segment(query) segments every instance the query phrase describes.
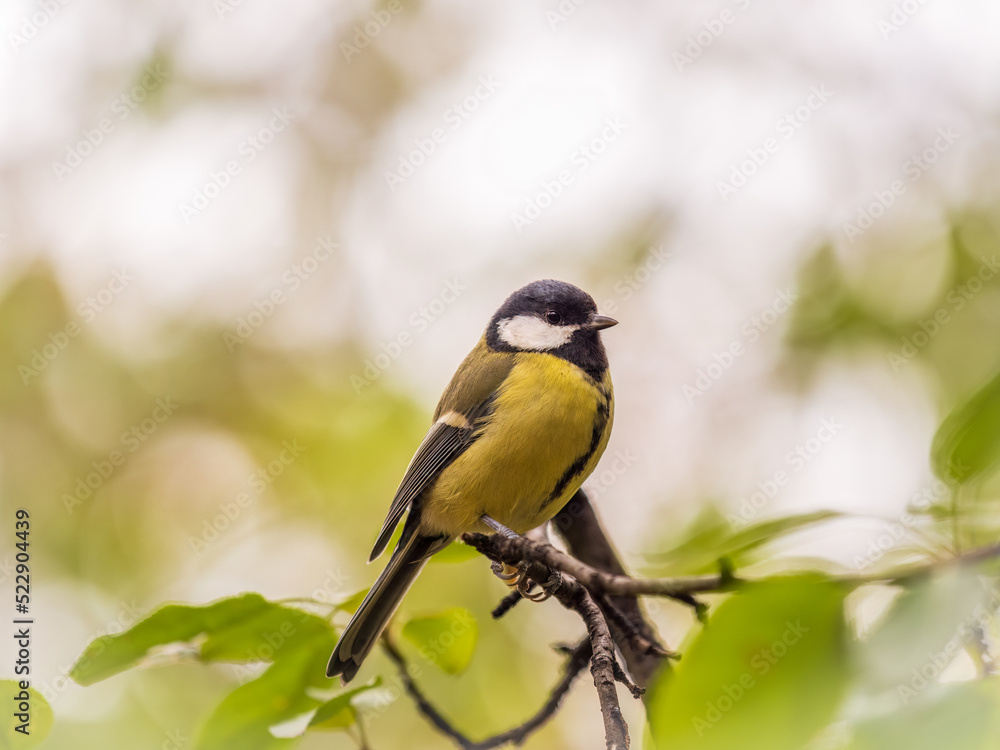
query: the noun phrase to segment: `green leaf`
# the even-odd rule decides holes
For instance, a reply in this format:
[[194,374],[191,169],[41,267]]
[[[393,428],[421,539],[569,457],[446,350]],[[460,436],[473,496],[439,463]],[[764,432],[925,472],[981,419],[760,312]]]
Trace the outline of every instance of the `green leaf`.
[[[38,691],[30,687],[26,689],[21,688],[19,681],[9,680],[0,680],[0,704],[3,708],[3,731],[0,735],[0,750],[30,750],[42,742],[50,732],[53,724],[53,715],[51,707]],[[27,697],[27,724],[25,727],[24,717],[17,717],[21,710]],[[16,730],[21,725],[27,733]]]
[[728,558],[737,568],[748,562],[749,554],[768,543],[812,525],[840,517],[839,513],[822,511],[766,521],[734,531],[742,519],[731,513],[726,521],[715,511],[699,520],[700,528],[693,535],[689,535],[683,543],[666,552],[649,555],[648,559],[653,563],[652,569],[661,574],[680,573],[692,574],[718,571],[720,559]]
[[210,661],[269,661],[292,645],[325,633],[333,634],[330,625],[323,619],[303,611],[269,602],[257,594],[249,593],[201,606],[183,605],[166,605],[123,633],[99,638],[90,644],[71,671],[71,677],[81,685],[89,685],[119,673],[137,664],[154,648],[177,643],[189,643],[199,636],[207,636],[198,649],[199,658]]
[[322,618],[302,610],[269,603],[266,609],[244,620],[229,623],[209,633],[200,650],[201,658],[207,661],[249,662],[274,660],[290,648],[295,648],[303,641],[331,632],[331,626]]
[[1000,732],[1000,691],[995,680],[938,686],[895,713],[857,723],[849,750],[884,750],[888,748],[905,748],[911,750],[995,750]]
[[233,622],[252,617],[272,606],[259,594],[245,594],[241,596],[225,599],[206,606],[168,605],[161,608],[123,633],[99,637],[89,645],[71,671],[70,676],[81,685],[89,685],[119,673],[133,666],[153,648],[167,644],[189,641],[199,634],[223,628]]
[[854,644],[858,663],[862,666],[865,685],[871,691],[891,690],[895,698],[905,702],[907,689],[912,683],[921,684],[921,673],[935,672],[939,674],[963,648],[964,637],[970,633],[973,626],[984,621],[998,602],[993,600],[991,608],[986,606],[987,593],[974,571],[953,568],[943,570],[931,578],[917,581],[899,596],[878,629],[865,642]]
[[746,587],[722,603],[672,672],[664,672],[653,687],[647,706],[651,732],[657,746],[666,750],[728,750],[745,746],[761,750],[798,750],[835,716],[849,680],[849,671],[845,654],[846,628],[842,613],[845,592],[841,587],[816,575],[772,579]]
[[476,647],[478,631],[475,619],[471,612],[463,608],[453,608],[431,616],[412,619],[405,624],[402,632],[403,636],[417,647],[421,656],[433,663],[448,674],[458,674],[465,670],[470,662]]
[[966,402],[958,407],[943,421],[933,440],[931,454],[934,471],[942,480],[952,483],[966,483],[981,477],[995,467],[1000,459],[1000,376],[997,376]]
[[329,700],[318,708],[308,725],[308,729],[343,729],[353,725],[356,720],[356,713],[350,702],[356,695],[368,691],[381,685],[381,678],[377,678],[364,685],[345,691]]
[[320,701],[308,695],[308,688],[328,685],[329,681],[325,674],[325,665],[335,643],[332,633],[314,637],[311,641],[285,653],[257,678],[239,687],[224,698],[209,718],[198,738],[196,750],[229,750],[234,747],[243,750],[280,750],[298,742],[298,738],[277,738],[270,733],[269,728],[305,713],[319,705]]

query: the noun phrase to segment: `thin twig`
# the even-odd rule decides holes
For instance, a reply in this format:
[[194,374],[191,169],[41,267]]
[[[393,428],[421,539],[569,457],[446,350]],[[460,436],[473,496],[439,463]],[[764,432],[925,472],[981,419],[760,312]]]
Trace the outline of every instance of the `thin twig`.
[[1000,557],[1000,544],[992,546],[985,547],[941,561],[916,564],[898,570],[860,576],[845,576],[834,579],[847,583],[858,585],[883,582],[888,583],[904,583],[928,576],[940,571],[946,567],[970,565]]
[[639,687],[630,680],[616,659],[612,663],[613,672],[615,679],[627,688],[635,699],[640,699],[645,692],[645,688]]
[[458,743],[461,748],[471,748],[475,745],[449,723],[425,697],[410,675],[404,658],[388,636],[384,635],[382,639],[382,645],[393,662],[397,665],[403,686],[413,699],[421,713],[425,715],[438,730]]
[[519,591],[515,589],[503,598],[491,613],[492,619],[499,619],[504,616],[508,612],[523,599]]
[[[627,575],[627,571],[612,543],[585,491],[581,488],[560,511],[550,525],[564,541],[571,556],[596,569],[614,575]],[[658,655],[643,652],[632,647],[633,640],[612,619],[609,612],[605,611],[609,626],[631,679],[639,686],[652,685],[659,671],[670,668],[669,662]],[[637,631],[645,641],[659,645],[657,634],[642,607],[641,600],[635,597],[609,596],[604,599],[614,605],[631,625],[631,630]]]
[[415,683],[409,673],[405,659],[388,637],[383,637],[382,643],[391,660],[397,665],[404,687],[416,703],[418,708],[438,730],[455,741],[464,750],[488,750],[508,744],[518,745],[553,716],[578,675],[586,666],[591,657],[592,649],[590,638],[586,638],[576,646],[565,651],[568,655],[560,681],[553,687],[545,704],[528,720],[508,731],[480,741],[472,741],[452,726],[448,720],[432,705]]
[[566,579],[555,595],[564,606],[577,612],[585,622],[593,652],[591,659],[591,671],[597,691],[604,723],[607,750],[626,750],[629,746],[628,728],[621,711],[616,688],[616,659],[611,634],[602,612],[586,589],[576,581]]
[[677,654],[669,651],[657,642],[649,639],[646,635],[617,605],[611,598],[605,595],[597,595],[595,600],[607,619],[609,626],[614,626],[618,628],[631,647],[637,652],[662,658],[678,658]]

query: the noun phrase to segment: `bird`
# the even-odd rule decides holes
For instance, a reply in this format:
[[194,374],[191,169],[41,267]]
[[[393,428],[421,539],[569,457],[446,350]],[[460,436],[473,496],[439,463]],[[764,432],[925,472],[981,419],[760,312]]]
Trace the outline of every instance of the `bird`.
[[534,281],[512,293],[493,314],[482,336],[447,385],[433,415],[433,423],[407,467],[371,553],[369,564],[382,554],[405,513],[402,533],[389,561],[339,637],[325,672],[345,684],[352,680],[427,560],[465,532],[523,534],[548,522],[560,511],[593,471],[607,446],[614,418],[614,396],[607,355],[599,332],[617,324],[616,319],[600,314],[592,297],[574,284],[548,279]]

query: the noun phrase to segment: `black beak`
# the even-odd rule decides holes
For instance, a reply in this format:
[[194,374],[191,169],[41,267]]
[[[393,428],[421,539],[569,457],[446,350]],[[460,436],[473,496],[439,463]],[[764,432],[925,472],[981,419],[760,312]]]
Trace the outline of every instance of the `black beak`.
[[589,323],[585,326],[590,330],[599,331],[617,325],[618,321],[608,316],[597,314],[591,316]]

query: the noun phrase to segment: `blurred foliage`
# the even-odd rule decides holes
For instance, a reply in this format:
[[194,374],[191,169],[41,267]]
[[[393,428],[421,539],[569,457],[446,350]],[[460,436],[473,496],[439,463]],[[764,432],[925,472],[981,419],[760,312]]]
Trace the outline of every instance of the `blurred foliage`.
[[663,576],[718,572],[721,560],[728,567],[746,567],[766,556],[765,546],[780,542],[786,536],[798,532],[810,526],[838,518],[839,513],[824,511],[763,521],[750,525],[734,515],[725,518],[714,508],[709,505],[684,533],[683,541],[669,549],[647,555],[648,573]]
[[[347,551],[343,559],[364,559],[371,536],[348,530],[377,527],[387,498],[426,425],[427,411],[393,390],[387,377],[356,394],[349,377],[364,367],[365,353],[348,341],[327,351],[270,349],[251,340],[229,353],[220,327],[186,322],[167,326],[154,356],[115,351],[89,327],[64,340],[59,334],[75,318],[49,268],[39,265],[14,282],[0,299],[0,328],[0,347],[13,366],[0,370],[0,445],[7,459],[0,482],[47,530],[32,549],[45,576],[88,586],[99,623],[111,602],[140,598],[150,609],[183,569],[194,580],[208,566],[228,565],[224,552],[243,538],[241,513],[248,508],[273,529],[299,518]],[[996,583],[961,572],[907,582],[905,587],[835,584],[821,561],[800,558],[782,563],[814,574],[768,579],[731,595],[712,597],[707,625],[689,624],[679,666],[654,685],[646,699],[651,738],[665,747],[872,748],[928,745],[953,729],[951,747],[981,750],[997,735],[998,691],[989,676],[997,672]],[[410,735],[415,746],[444,744],[400,695],[392,667],[376,653],[371,681],[344,691],[322,674],[337,628],[361,602],[369,575],[337,574],[317,589],[307,582],[285,602],[246,592],[205,605],[169,604],[117,631],[91,639],[70,675],[90,690],[127,680],[128,691],[100,721],[57,720],[46,744],[87,748],[161,745],[174,731],[202,750],[232,748],[392,746],[393,738]],[[512,618],[478,631],[502,593],[471,549],[454,543],[429,566],[392,627],[426,688],[472,737],[504,730],[538,708],[559,659],[524,641],[521,626]],[[922,560],[997,540],[993,485],[997,455],[996,379],[952,381],[934,346],[963,331],[957,312],[952,326],[906,363],[939,370],[940,401],[947,410],[931,456],[949,490],[917,510],[938,546],[920,550]],[[646,558],[648,574],[688,574],[759,566],[794,535],[841,520],[837,513],[819,512],[752,522],[707,506],[689,527],[672,530]],[[803,278],[813,286],[792,326],[788,348],[805,362],[850,343],[878,341],[891,349],[906,323],[876,315],[851,290],[831,250],[820,251]],[[895,597],[862,632],[853,632],[857,607],[895,591]],[[556,722],[529,742],[555,748],[567,741]],[[881,561],[880,571],[914,551],[901,544]],[[967,666],[957,684],[941,678],[956,662]],[[155,409],[166,400],[177,408],[158,420]],[[969,262],[956,238],[954,267]],[[969,301],[970,314],[989,301],[985,293]],[[37,353],[38,374],[23,375]],[[462,607],[455,607],[454,588],[463,590]]]
[[883,236],[877,252],[865,253],[855,248],[820,247],[800,270],[800,302],[795,306],[786,338],[788,360],[799,377],[807,379],[825,357],[861,352],[878,356],[883,367],[895,377],[920,376],[943,420],[930,448],[931,466],[947,487],[947,493],[911,508],[912,515],[927,522],[910,524],[930,539],[944,540],[943,547],[958,551],[996,542],[1000,535],[1000,348],[994,346],[1000,335],[1000,217],[987,210],[971,210],[950,215],[939,237],[896,245]]
[[704,628],[687,647],[675,671],[664,672],[648,701],[652,736],[661,748],[702,748],[765,747],[774,750],[797,750],[833,717],[848,685],[852,669],[846,657],[847,641],[842,611],[844,588],[816,577],[769,579],[722,603]]
[[473,657],[478,635],[478,628],[474,617],[471,612],[463,608],[453,608],[435,615],[410,619],[403,627],[402,632],[403,636],[417,647],[422,657],[433,663],[448,674],[459,674],[465,671]]
[[[40,264],[11,279],[0,298],[0,493],[28,508],[41,533],[31,541],[39,576],[76,595],[58,615],[84,624],[86,647],[70,674],[98,697],[55,722],[44,695],[33,690],[33,735],[27,743],[6,724],[0,747],[135,747],[262,748],[367,746],[376,747],[445,745],[400,696],[391,666],[373,654],[371,682],[343,691],[321,674],[341,623],[360,604],[368,574],[346,573],[305,601],[275,600],[237,588],[210,605],[160,604],[179,581],[192,590],[207,570],[224,582],[245,571],[246,559],[227,556],[257,530],[276,531],[291,550],[303,528],[319,534],[337,560],[363,560],[384,506],[426,425],[427,410],[382,377],[358,394],[350,384],[370,355],[349,339],[321,349],[283,349],[253,338],[228,351],[223,324],[179,317],[156,332],[156,343],[125,350],[82,321],[50,267]],[[874,583],[855,589],[832,581],[819,561],[797,559],[814,574],[774,578],[713,600],[707,626],[687,622],[681,660],[647,695],[650,736],[664,748],[986,749],[1000,736],[996,570],[956,571],[892,586]],[[882,561],[881,571],[907,556],[929,559],[998,541],[1000,529],[1000,287],[995,258],[1000,236],[996,215],[973,211],[951,215],[941,243],[917,249],[886,239],[871,265],[849,248],[821,245],[802,269],[786,341],[787,370],[806,381],[824,359],[853,351],[873,352],[892,374],[918,372],[943,418],[930,457],[949,493],[915,510],[930,543],[917,549],[900,543]],[[393,627],[408,655],[426,687],[472,737],[505,729],[538,707],[559,660],[525,636],[526,606],[499,624],[487,618],[502,593],[472,550],[455,543],[437,557],[413,591]],[[418,66],[406,66],[390,45],[374,45],[354,62],[352,85],[327,65],[331,110],[361,137],[307,138],[320,168],[299,185],[302,224],[328,228],[332,204],[341,208],[349,176],[398,109],[457,65],[475,46],[475,32],[447,33],[448,21],[437,19],[444,29]],[[838,519],[826,511],[744,524],[709,506],[687,528],[649,529],[665,541],[647,557],[648,573],[666,575],[742,569],[768,560],[792,535]],[[618,249],[592,261],[592,273],[617,279],[616,300],[628,299],[662,257],[648,248],[671,230],[672,217],[656,207],[608,244]],[[173,117],[179,98],[256,97],[275,84],[265,78],[241,91],[215,91],[215,84],[188,80],[181,91],[157,87],[141,105],[148,117]],[[528,742],[537,748],[574,747],[573,736],[556,722]],[[119,604],[136,599],[154,612],[108,634]],[[293,571],[302,596],[322,581],[323,571]],[[53,679],[41,680],[59,714],[64,695]],[[168,49],[156,49],[148,64],[172,67]],[[543,615],[579,629],[579,624],[551,606]],[[857,610],[883,602],[859,630]],[[419,6],[405,6],[405,22],[421,23]],[[339,42],[350,43],[360,27],[348,23]],[[265,551],[277,561],[289,551],[274,547]],[[386,33],[409,42],[398,24]]]
[[888,748],[906,748],[910,750],[932,750],[943,747],[958,748],[965,750],[987,750],[996,747],[996,739],[1000,730],[1000,701],[996,681],[956,685],[929,691],[928,699],[892,714],[859,722],[856,727],[853,742],[844,750],[884,750]]
[[[325,665],[337,638],[329,619],[298,608],[268,601],[256,594],[245,594],[202,606],[166,605],[125,632],[99,638],[90,644],[70,673],[82,685],[90,685],[133,667],[176,664],[183,660],[269,666],[259,675],[250,668],[240,672],[242,684],[224,697],[202,727],[195,747],[205,750],[236,747],[268,750],[291,746],[305,730],[356,730],[359,717],[353,699],[380,686],[380,680],[329,695],[331,683],[325,674]],[[419,655],[449,674],[462,673],[471,660],[477,639],[475,620],[470,611],[454,607],[439,614],[411,619],[402,628],[403,635],[417,648]],[[308,719],[302,728],[288,736],[282,732],[282,726],[301,717]],[[329,617],[343,607],[311,600],[310,605],[327,608]]]
[[[115,349],[93,325],[64,340],[58,334],[77,318],[50,266],[35,265],[0,292],[0,404],[0,493],[32,511],[32,539],[32,569],[60,599],[35,602],[52,619],[74,623],[45,654],[32,685],[53,704],[58,718],[44,746],[96,750],[111,747],[274,747],[298,742],[304,747],[355,747],[355,704],[376,705],[367,729],[374,746],[392,744],[394,737],[409,736],[417,746],[436,743],[438,737],[399,695],[397,682],[345,696],[322,673],[333,644],[333,623],[342,624],[359,604],[372,573],[363,564],[392,492],[430,418],[429,408],[394,390],[388,374],[357,394],[349,380],[372,354],[349,342],[320,349],[273,348],[252,338],[230,353],[223,337],[229,327],[196,318],[171,321],[136,349]],[[462,705],[458,724],[472,735],[498,732],[536,709],[547,693],[546,680],[523,684],[525,673],[556,671],[561,657],[543,647],[522,649],[516,620],[490,628],[488,648],[475,648],[476,629],[506,592],[470,548],[454,543],[429,565],[401,609],[399,631],[413,612],[424,623],[453,623],[456,589],[472,625],[426,645],[403,637],[399,644],[442,705]],[[325,617],[310,616],[280,648],[272,642],[289,607],[244,591],[244,580],[273,580],[279,570],[282,596],[313,598]],[[323,561],[305,570],[297,555],[310,533],[322,542]],[[304,737],[305,725],[281,726],[298,712],[310,713],[324,702],[343,700],[330,706]],[[200,603],[227,593],[231,596],[211,605],[167,604],[180,591],[215,591],[180,597]],[[535,740],[560,747],[560,730],[550,726]],[[152,416],[160,400],[177,406],[159,422]],[[30,367],[36,351],[43,359],[36,373],[21,377],[18,366]],[[392,669],[387,659],[376,652],[366,669]],[[72,677],[92,685],[85,690],[65,683],[75,660]],[[286,733],[279,739],[269,731],[276,724]],[[267,550],[252,543],[266,534]]]
[[0,734],[0,750],[31,750],[43,742],[49,734],[53,726],[54,718],[51,707],[42,695],[34,688],[22,686],[21,680],[0,680],[0,700],[6,709]]
[[[863,344],[881,348],[884,365],[895,374],[917,367],[930,372],[929,383],[937,386],[939,403],[948,410],[967,397],[1000,368],[1000,350],[979,345],[1000,334],[1000,226],[995,215],[981,212],[954,215],[938,243],[920,247],[886,241],[880,252],[862,253],[860,249],[838,250],[829,245],[820,246],[799,271],[799,300],[794,307],[786,338],[789,356],[803,362]],[[924,266],[940,267],[940,272],[928,271]]]

